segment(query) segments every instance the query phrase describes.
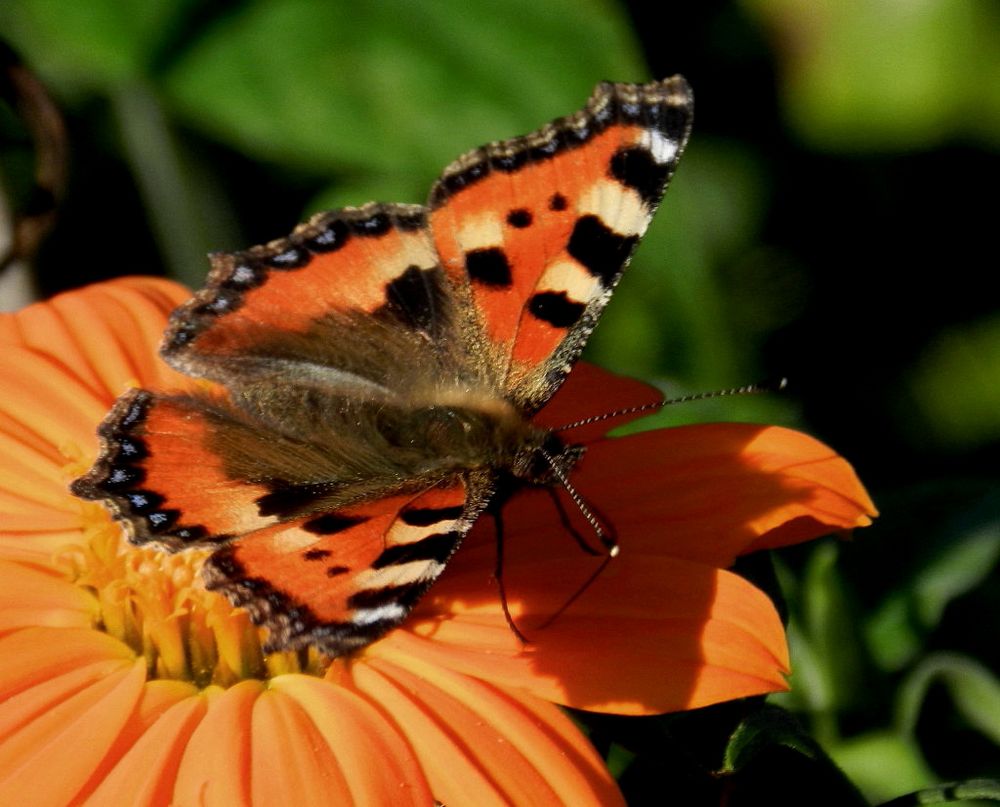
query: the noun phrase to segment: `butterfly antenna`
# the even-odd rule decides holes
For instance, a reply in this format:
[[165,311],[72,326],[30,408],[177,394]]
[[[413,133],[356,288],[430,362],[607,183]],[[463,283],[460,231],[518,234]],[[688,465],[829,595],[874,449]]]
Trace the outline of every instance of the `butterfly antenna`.
[[629,415],[658,410],[670,405],[724,397],[775,392],[786,389],[788,382],[786,377],[773,382],[760,382],[727,389],[693,394],[651,403],[624,408],[579,420],[556,428],[554,431],[560,432],[582,427],[624,415]]
[[551,454],[545,448],[539,448],[538,451],[548,464],[558,482],[560,483],[589,524],[600,541],[605,547],[607,551],[607,560],[616,557],[620,551],[620,546],[607,532],[593,511],[569,480],[565,472],[559,465]]

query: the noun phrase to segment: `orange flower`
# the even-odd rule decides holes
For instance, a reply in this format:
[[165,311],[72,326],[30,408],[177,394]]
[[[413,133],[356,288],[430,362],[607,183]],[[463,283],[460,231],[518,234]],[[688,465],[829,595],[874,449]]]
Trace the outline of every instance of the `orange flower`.
[[[69,293],[0,319],[0,714],[0,803],[233,804],[307,803],[618,804],[622,798],[599,757],[556,704],[610,712],[648,715],[783,689],[788,663],[783,628],[767,596],[726,569],[739,554],[867,524],[874,508],[848,465],[828,448],[801,434],[779,428],[729,424],[674,429],[606,440],[594,424],[572,434],[591,444],[572,481],[615,529],[622,552],[565,611],[551,621],[601,562],[576,548],[544,491],[525,491],[507,506],[504,577],[511,614],[531,642],[522,644],[505,621],[492,573],[496,549],[491,525],[479,524],[404,627],[325,670],[315,653],[262,655],[258,634],[243,612],[201,586],[198,567],[206,551],[192,550],[174,555],[126,544],[102,507],[73,499],[66,484],[90,465],[98,449],[95,426],[126,386],[168,387],[183,382],[153,356],[167,314],[188,292],[163,280],[125,279]],[[656,398],[651,388],[581,365],[538,419],[550,425]]]

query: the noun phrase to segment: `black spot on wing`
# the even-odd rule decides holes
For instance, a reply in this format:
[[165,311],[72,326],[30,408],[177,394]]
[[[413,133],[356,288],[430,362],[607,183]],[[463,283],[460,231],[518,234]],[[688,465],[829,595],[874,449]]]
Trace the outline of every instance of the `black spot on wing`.
[[322,560],[330,556],[331,554],[330,550],[320,549],[311,549],[306,551],[302,555],[303,559],[310,561]]
[[515,228],[522,229],[529,227],[532,223],[533,217],[530,211],[523,208],[518,208],[510,211],[507,215],[506,220],[509,225]]
[[445,521],[452,521],[459,518],[464,511],[464,507],[460,505],[450,507],[438,508],[412,508],[404,510],[399,516],[406,525],[423,527],[430,526]]
[[397,228],[402,231],[414,231],[426,228],[427,224],[426,210],[419,208],[414,210],[408,211],[397,210],[394,218],[394,222]]
[[298,485],[294,485],[280,480],[274,480],[269,483],[271,491],[256,498],[259,516],[277,516],[281,518],[289,518],[308,510],[309,506],[329,493],[331,487],[325,483]]
[[187,541],[192,541],[202,539],[210,540],[212,542],[222,542],[230,540],[232,536],[224,534],[218,534],[209,536],[207,529],[199,525],[174,529],[170,533],[171,536]]
[[378,569],[388,566],[407,563],[413,561],[434,561],[442,564],[447,560],[455,549],[461,537],[460,533],[454,532],[433,534],[421,540],[407,544],[392,546],[383,551],[372,563],[372,567]]
[[176,524],[180,517],[180,512],[175,509],[163,509],[150,512],[145,515],[146,521],[150,532],[156,534],[166,533]]
[[662,197],[665,184],[669,174],[669,163],[660,164],[655,161],[649,150],[641,147],[630,147],[618,150],[611,159],[609,167],[611,176],[626,186],[636,190],[649,207],[654,207]]
[[554,193],[549,200],[549,209],[553,211],[562,211],[566,209],[568,205],[566,197],[560,193]]
[[527,163],[528,157],[526,150],[522,148],[513,148],[508,150],[490,154],[490,163],[493,168],[506,173],[510,173],[519,170]]
[[533,316],[555,327],[564,329],[572,326],[580,319],[586,308],[585,304],[569,299],[565,292],[546,291],[537,293],[529,300],[528,309]]
[[512,286],[512,278],[511,269],[505,253],[501,248],[494,247],[474,250],[466,254],[466,270],[471,280],[486,286],[497,288],[504,288]]
[[382,607],[387,605],[398,604],[406,608],[412,607],[426,589],[426,583],[417,583],[361,590],[347,599],[347,606],[352,609],[365,609]]
[[179,523],[183,515],[180,509],[165,506],[166,500],[163,495],[145,486],[150,480],[143,463],[151,454],[146,442],[135,433],[141,433],[151,407],[155,404],[151,393],[140,390],[130,393],[119,402],[112,414],[97,430],[106,442],[106,453],[90,472],[72,483],[70,489],[76,496],[91,500],[107,499],[114,503],[118,518],[128,522],[133,526],[132,542],[140,544],[153,540],[168,541],[172,538],[187,542],[205,539],[216,540],[203,525]]
[[136,487],[143,483],[146,479],[146,473],[143,468],[126,464],[110,467],[107,477],[100,486],[106,491],[116,491]]
[[341,565],[334,565],[336,566],[331,566],[326,569],[326,575],[329,577],[334,577],[339,576],[346,573],[350,571],[349,567]]
[[611,230],[595,215],[585,215],[577,220],[567,246],[567,252],[593,275],[600,278],[606,287],[612,285],[639,239],[635,236],[623,236]]
[[125,498],[129,505],[131,512],[138,514],[144,514],[155,511],[163,502],[163,497],[156,493],[151,491],[137,489],[125,492]]
[[441,270],[437,267],[425,269],[412,265],[386,286],[386,302],[374,312],[375,317],[397,321],[412,329],[440,335],[445,325],[443,319],[445,308],[446,292],[443,286]]
[[310,533],[320,535],[332,535],[351,528],[368,520],[368,516],[354,516],[335,513],[320,515],[304,523],[301,528]]

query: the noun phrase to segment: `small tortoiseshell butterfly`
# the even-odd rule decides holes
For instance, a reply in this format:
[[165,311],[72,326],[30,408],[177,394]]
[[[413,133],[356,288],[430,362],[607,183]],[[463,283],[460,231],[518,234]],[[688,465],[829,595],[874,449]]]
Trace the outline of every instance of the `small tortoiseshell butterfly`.
[[471,150],[447,168],[433,187],[427,205],[373,204],[318,214],[284,238],[242,252],[214,254],[206,287],[173,313],[160,353],[174,369],[218,384],[217,391],[172,393],[133,390],[121,397],[99,429],[104,445],[95,466],[71,487],[79,497],[105,500],[136,543],[157,542],[173,550],[198,545],[217,546],[203,569],[207,584],[249,610],[255,622],[269,628],[268,650],[314,645],[334,657],[366,645],[400,623],[434,580],[501,485],[554,483],[568,473],[583,451],[531,421],[571,370],[659,202],[689,135],[693,101],[685,80],[675,77],[643,85],[602,83],[584,108],[531,134]]

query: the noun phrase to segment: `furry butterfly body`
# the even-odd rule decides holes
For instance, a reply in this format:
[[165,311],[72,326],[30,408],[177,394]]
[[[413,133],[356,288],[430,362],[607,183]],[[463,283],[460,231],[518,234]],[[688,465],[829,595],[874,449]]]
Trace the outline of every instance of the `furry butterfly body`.
[[320,214],[282,239],[244,252],[214,255],[207,286],[173,314],[161,351],[172,367],[215,384],[212,393],[132,391],[121,398],[100,428],[103,452],[91,471],[73,484],[75,494],[106,501],[137,543],[154,541],[176,550],[197,544],[217,547],[205,566],[206,583],[248,608],[255,621],[268,627],[270,649],[315,645],[334,657],[366,645],[399,623],[437,576],[499,487],[509,484],[548,484],[571,471],[581,451],[531,420],[566,378],[655,210],[688,137],[692,101],[686,83],[678,77],[645,85],[601,84],[585,108],[526,136],[483,146],[450,165],[432,189],[428,206],[377,204]]

